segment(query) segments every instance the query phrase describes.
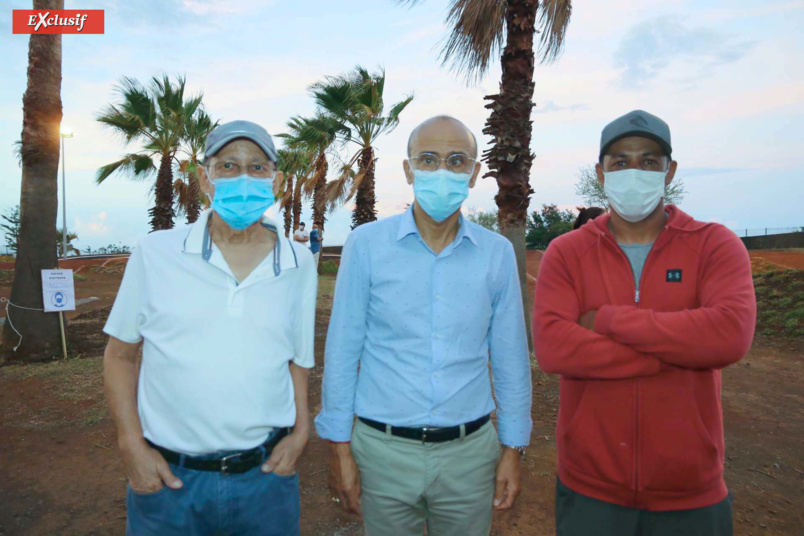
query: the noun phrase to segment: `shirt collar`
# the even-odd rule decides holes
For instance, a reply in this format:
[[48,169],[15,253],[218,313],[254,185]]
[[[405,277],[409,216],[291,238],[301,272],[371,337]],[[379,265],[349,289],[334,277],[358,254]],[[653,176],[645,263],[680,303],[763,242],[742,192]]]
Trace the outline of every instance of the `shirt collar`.
[[[201,255],[204,260],[209,261],[214,244],[209,236],[209,225],[213,210],[207,209],[199,215],[198,219],[190,228],[184,242],[184,253]],[[261,222],[263,226],[277,234],[278,245],[275,249],[278,253],[279,258],[278,269],[283,270],[293,268],[298,268],[298,259],[290,241],[282,240],[283,236],[278,230],[277,222],[263,215]]]
[[[414,204],[411,204],[409,208],[402,214],[400,221],[397,237],[397,242],[412,234],[420,236],[414,217]],[[462,214],[459,214],[459,228],[454,243],[458,244],[462,242],[463,238],[467,238],[473,245],[477,246],[476,240],[470,228]]]

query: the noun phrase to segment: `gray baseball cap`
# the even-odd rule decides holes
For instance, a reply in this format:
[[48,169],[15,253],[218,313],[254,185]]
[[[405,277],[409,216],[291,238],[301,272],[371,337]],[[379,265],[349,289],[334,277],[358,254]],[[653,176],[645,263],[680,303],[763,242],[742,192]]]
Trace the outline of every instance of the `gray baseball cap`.
[[271,161],[277,162],[277,154],[273,140],[269,133],[262,127],[250,121],[236,120],[218,126],[210,132],[207,138],[205,148],[205,160],[213,156],[228,143],[236,139],[245,138],[255,143],[264,151]]
[[632,136],[649,138],[659,144],[669,158],[672,153],[670,127],[660,118],[642,110],[635,110],[616,119],[607,125],[602,131],[600,147],[600,159],[604,156],[612,144],[623,138]]

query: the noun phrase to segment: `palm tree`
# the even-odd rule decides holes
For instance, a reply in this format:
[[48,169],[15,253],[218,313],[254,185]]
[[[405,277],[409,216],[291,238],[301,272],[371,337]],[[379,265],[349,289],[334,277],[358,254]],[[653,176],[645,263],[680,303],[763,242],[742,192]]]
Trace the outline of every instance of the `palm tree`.
[[[78,239],[77,233],[68,230],[66,239],[67,245],[67,252],[73,252],[75,255],[80,256],[80,251],[71,244],[72,241]],[[59,257],[67,257],[62,250],[63,242],[63,229],[57,227],[56,233],[57,245],[57,249]]]
[[303,186],[310,181],[314,163],[315,151],[309,148],[299,148],[295,149],[279,149],[278,154],[278,169],[284,173],[284,193],[281,206],[284,211],[284,219],[285,235],[289,237],[290,231],[298,229],[300,218]]
[[[201,105],[202,95],[184,99],[186,79],[179,77],[175,85],[166,75],[161,79],[154,77],[147,88],[132,78],[123,78],[117,89],[121,98],[118,103],[109,105],[98,115],[97,120],[123,137],[126,144],[136,141],[144,145],[139,152],[126,154],[119,160],[100,168],[95,179],[99,184],[117,171],[132,179],[146,180],[156,174],[154,207],[150,210],[152,231],[172,228],[174,215],[173,200],[174,196],[172,164],[186,131],[188,123]],[[153,162],[154,157],[160,157],[158,172]]]
[[[20,234],[10,299],[9,320],[4,323],[2,352],[4,362],[47,360],[60,353],[59,315],[43,313],[42,308],[41,270],[57,268],[56,234],[58,168],[60,152],[60,138],[59,129],[62,116],[61,86],[62,72],[62,35],[33,34],[29,37],[27,87],[23,99],[23,120],[20,149],[22,172],[20,204]],[[33,0],[33,8],[37,10],[64,10],[64,0]],[[11,329],[12,322],[22,339]]]
[[313,222],[317,222],[323,231],[327,207],[326,188],[328,168],[327,152],[335,141],[339,133],[344,135],[348,134],[342,126],[333,118],[319,114],[313,118],[295,117],[287,123],[290,133],[278,135],[285,139],[287,146],[292,149],[303,148],[312,150],[316,152],[313,176],[305,185],[305,192],[308,196],[312,192],[313,200],[312,204]]
[[375,199],[375,158],[373,144],[379,136],[394,129],[398,125],[400,112],[414,99],[412,95],[393,105],[385,116],[383,96],[386,77],[384,70],[371,75],[364,67],[357,66],[353,72],[334,77],[326,77],[325,81],[314,84],[310,87],[310,91],[315,100],[321,115],[337,121],[339,128],[338,136],[342,141],[355,143],[359,150],[348,163],[350,168],[356,162],[359,170],[352,181],[352,189],[346,198],[355,197],[355,207],[352,217],[352,229],[364,223],[376,220]]
[[[477,81],[488,72],[491,60],[501,50],[502,77],[498,94],[484,97],[490,102],[485,106],[492,111],[482,133],[492,136],[492,146],[482,155],[490,170],[484,177],[494,177],[498,185],[498,193],[495,198],[499,211],[499,231],[513,243],[516,255],[525,309],[528,321],[530,308],[527,289],[527,276],[525,264],[525,241],[527,214],[532,189],[528,181],[533,155],[530,150],[532,127],[531,116],[534,85],[533,80],[535,59],[533,38],[538,20],[540,29],[539,50],[541,62],[553,62],[561,52],[572,9],[572,0],[451,0],[446,22],[453,27],[441,52],[442,63],[452,63],[452,69],[464,74],[468,82]],[[422,0],[395,0],[401,4],[414,5]]]
[[212,122],[211,118],[203,109],[199,109],[189,120],[185,126],[185,131],[179,151],[187,157],[177,163],[179,176],[173,183],[173,188],[176,199],[177,213],[185,213],[188,223],[195,223],[201,211],[201,206],[204,201],[197,174],[197,169],[200,164],[199,155],[204,149],[207,137],[212,130],[218,126],[219,121]]

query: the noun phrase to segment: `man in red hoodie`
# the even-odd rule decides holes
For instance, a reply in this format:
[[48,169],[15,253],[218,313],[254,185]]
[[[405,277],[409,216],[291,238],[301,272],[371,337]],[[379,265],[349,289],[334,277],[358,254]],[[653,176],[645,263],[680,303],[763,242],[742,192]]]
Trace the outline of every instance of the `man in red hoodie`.
[[721,369],[741,359],[750,349],[755,326],[756,306],[749,255],[737,235],[720,225],[696,221],[676,207],[662,203],[665,189],[675,175],[669,127],[659,118],[638,109],[614,121],[603,129],[597,174],[613,210],[552,242],[541,261],[535,297],[533,330],[537,359],[544,372],[560,374],[560,408],[557,426],[558,476],[556,503],[557,533],[562,536],[666,536],[719,536],[732,534],[731,501],[723,478],[724,440],[721,400]]

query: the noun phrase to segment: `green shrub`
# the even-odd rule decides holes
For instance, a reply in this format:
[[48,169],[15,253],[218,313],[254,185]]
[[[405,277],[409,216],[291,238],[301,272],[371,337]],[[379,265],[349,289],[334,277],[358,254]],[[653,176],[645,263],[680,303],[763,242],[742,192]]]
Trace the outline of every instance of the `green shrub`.
[[788,296],[786,297],[780,298],[777,302],[777,306],[783,308],[787,308],[793,305],[793,301],[792,297]]
[[331,260],[321,262],[320,269],[322,274],[332,275],[337,274],[338,270],[338,266],[336,262]]

